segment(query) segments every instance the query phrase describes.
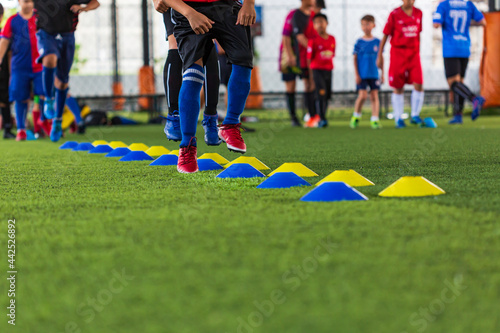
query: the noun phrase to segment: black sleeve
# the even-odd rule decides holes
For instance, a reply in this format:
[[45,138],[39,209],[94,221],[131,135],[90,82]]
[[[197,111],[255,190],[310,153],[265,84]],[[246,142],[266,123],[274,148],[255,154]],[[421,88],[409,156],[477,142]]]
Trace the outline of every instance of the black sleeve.
[[301,22],[300,15],[301,14],[299,10],[297,10],[294,14],[292,19],[293,35],[298,36],[296,35],[303,34],[305,34],[304,33],[306,26]]

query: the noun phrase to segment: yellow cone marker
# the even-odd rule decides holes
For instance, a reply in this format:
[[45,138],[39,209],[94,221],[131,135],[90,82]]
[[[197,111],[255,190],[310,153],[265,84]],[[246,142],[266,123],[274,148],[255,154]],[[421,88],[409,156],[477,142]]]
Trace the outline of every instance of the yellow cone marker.
[[204,154],[197,159],[211,159],[215,161],[217,163],[221,165],[224,165],[229,163],[229,160],[228,160],[219,154],[215,153],[206,153]]
[[254,157],[248,157],[242,156],[229,163],[224,166],[224,168],[227,168],[234,164],[249,164],[258,170],[269,170],[270,168]]
[[375,185],[375,184],[355,171],[353,170],[336,170],[316,184],[317,187],[325,182],[343,182],[353,187],[371,186]]
[[108,145],[108,142],[103,140],[97,140],[93,142],[92,141],[92,145],[95,147],[99,146],[100,145]]
[[128,148],[132,151],[144,151],[144,152],[148,150],[149,148],[148,146],[142,143],[132,143]]
[[124,142],[120,141],[111,141],[109,144],[113,149],[120,148],[128,147]]
[[414,197],[435,196],[447,193],[442,189],[425,178],[423,177],[402,177],[383,191],[379,193],[379,196],[386,197]]
[[169,154],[175,155],[179,156],[179,150],[171,150]]
[[149,156],[156,157],[163,156],[161,155],[169,154],[170,152],[169,150],[162,146],[151,146],[146,152]]
[[285,163],[271,173],[268,175],[271,176],[276,173],[281,172],[293,172],[297,175],[301,177],[315,177],[319,175],[316,173],[300,163]]

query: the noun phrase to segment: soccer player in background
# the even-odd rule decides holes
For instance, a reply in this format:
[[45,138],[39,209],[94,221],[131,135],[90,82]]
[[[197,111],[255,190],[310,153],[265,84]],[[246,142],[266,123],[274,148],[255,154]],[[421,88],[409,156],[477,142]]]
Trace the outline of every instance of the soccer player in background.
[[382,75],[380,81],[377,65],[377,57],[380,45],[380,40],[372,35],[372,31],[375,27],[375,18],[371,15],[366,15],[361,20],[361,28],[364,33],[363,37],[357,40],[354,49],[354,65],[358,95],[355,105],[355,109],[349,126],[354,129],[358,127],[360,121],[362,116],[362,109],[365,102],[368,97],[368,88],[370,88],[370,97],[372,112],[370,124],[373,129],[378,129],[381,127],[379,117],[380,108],[379,93],[380,87],[383,82],[383,65],[382,68]]
[[250,26],[255,23],[256,15],[254,4],[254,0],[245,0],[243,5],[231,1],[202,0],[186,2],[179,0],[154,0],[156,10],[163,13],[170,8],[174,9],[173,18],[175,23],[174,34],[179,46],[179,52],[183,61],[183,82],[179,97],[180,118],[182,137],[177,168],[180,173],[193,173],[198,171],[197,154],[196,129],[200,106],[200,92],[205,80],[204,66],[214,46],[213,39],[217,39],[226,52],[228,58],[233,67],[228,88],[228,107],[227,114],[223,122],[219,127],[219,137],[226,143],[229,150],[241,153],[246,153],[246,146],[241,134],[240,125],[240,117],[244,110],[247,98],[250,91],[250,81],[253,64],[253,56]]
[[[2,64],[0,67],[0,106],[2,118],[2,127],[4,131],[3,138],[6,139],[11,139],[16,137],[11,131],[13,126],[12,122],[12,118],[10,109],[9,88],[10,72],[8,55],[7,52],[1,60]],[[0,2],[0,22],[3,22],[4,8]],[[0,27],[0,34],[2,33],[2,29]]]
[[440,3],[433,17],[434,28],[438,28],[442,27],[443,39],[443,53],[445,69],[445,74],[449,85],[453,93],[453,111],[454,117],[448,124],[463,124],[462,116],[466,99],[473,103],[473,111],[471,117],[473,121],[479,116],[485,99],[472,93],[470,89],[464,84],[464,80],[469,60],[470,54],[471,40],[469,30],[473,19],[477,25],[484,26],[487,24],[483,14],[477,9],[473,2],[465,0],[454,1],[446,0]]
[[[43,64],[43,70],[42,74],[45,100],[44,113],[48,119],[53,119],[52,129],[50,135],[51,140],[55,142],[59,141],[62,135],[62,117],[68,93],[69,84],[69,75],[73,62],[75,50],[75,38],[74,33],[77,27],[79,14],[83,12],[87,12],[98,8],[100,4],[97,0],[67,0],[65,1],[59,1],[57,5],[46,1],[36,1],[35,5],[37,20],[37,26],[38,30],[37,35],[39,51],[40,55],[37,61]],[[74,114],[76,122],[79,124],[79,133],[84,132],[85,126],[80,114]]]
[[332,91],[332,72],[334,68],[333,60],[335,55],[336,46],[336,42],[335,38],[327,33],[328,19],[326,15],[319,13],[313,17],[314,27],[318,35],[309,40],[307,52],[308,66],[310,71],[310,75],[313,79],[315,84],[317,107],[320,116],[320,120],[317,126],[321,128],[327,127],[328,124],[326,116],[328,107],[328,103],[331,97]]
[[[172,18],[172,10],[167,10],[163,15],[167,38],[169,45],[169,50],[164,69],[164,86],[169,110],[164,131],[168,140],[175,141],[181,141],[182,137],[179,112],[179,94],[182,84],[182,61],[179,54],[177,42],[173,34],[174,28],[174,24]],[[215,48],[212,50],[205,66],[206,75],[206,79],[204,83],[205,93],[205,109],[202,124],[205,131],[205,141],[208,146],[217,146],[222,143],[218,135],[218,117],[217,110],[219,95],[219,88],[220,84],[219,75],[219,64]]]
[[414,88],[411,98],[411,124],[422,125],[423,122],[420,115],[424,101],[423,80],[423,75],[420,54],[420,34],[422,30],[422,20],[423,16],[422,11],[414,6],[415,0],[402,0],[403,5],[391,12],[384,30],[384,35],[381,41],[378,55],[377,64],[378,68],[383,68],[383,51],[388,39],[391,38],[391,50],[389,74],[389,84],[394,90],[392,97],[392,101],[394,113],[394,119],[396,123],[396,128],[402,128],[407,127],[402,117],[404,110],[404,88],[405,84],[413,84]]
[[[16,141],[23,141],[27,139],[26,128],[26,121],[28,109],[28,103],[31,96],[31,86],[33,83],[33,91],[35,95],[43,95],[42,76],[42,65],[35,63],[38,55],[36,36],[36,24],[33,10],[35,5],[32,0],[19,0],[20,11],[8,19],[1,33],[0,48],[0,66],[2,66],[2,60],[10,45],[12,50],[11,69],[11,74],[9,92],[11,102],[15,102],[15,110],[17,129]],[[35,106],[33,113],[34,130],[37,134],[41,132],[41,128],[39,124],[40,118],[40,113]]]
[[309,76],[310,72],[308,67],[307,56],[308,41],[316,36],[316,31],[310,28],[312,24],[312,19],[314,15],[313,7],[317,4],[315,0],[302,0],[300,8],[296,10],[292,18],[292,24],[293,30],[292,35],[294,54],[298,56],[297,63],[301,70],[301,78],[303,79],[305,90],[305,102],[309,115],[309,119],[305,125],[307,127],[317,127],[320,120],[320,118],[316,111],[314,79]]

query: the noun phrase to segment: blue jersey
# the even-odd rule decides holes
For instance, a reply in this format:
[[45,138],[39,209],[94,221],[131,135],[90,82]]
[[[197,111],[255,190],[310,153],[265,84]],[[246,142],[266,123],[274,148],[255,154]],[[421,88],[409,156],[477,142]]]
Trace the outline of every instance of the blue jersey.
[[353,54],[357,56],[357,61],[359,74],[362,79],[379,79],[379,72],[376,63],[378,53],[380,45],[380,40],[376,38],[370,40],[366,40],[362,38],[357,41],[355,45]]
[[478,22],[484,19],[484,15],[480,12],[472,2],[467,0],[447,0],[440,3],[436,11],[433,16],[433,22],[442,25],[443,41],[443,54],[444,58],[469,58],[471,53],[470,51],[471,43],[469,29],[471,24],[471,20]]

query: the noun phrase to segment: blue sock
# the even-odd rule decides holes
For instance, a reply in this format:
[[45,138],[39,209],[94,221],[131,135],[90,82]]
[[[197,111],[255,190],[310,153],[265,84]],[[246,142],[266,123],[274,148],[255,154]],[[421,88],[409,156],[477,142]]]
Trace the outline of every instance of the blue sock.
[[55,74],[56,68],[53,68],[43,67],[42,75],[44,92],[46,98],[50,98],[50,99],[54,98],[54,86]]
[[15,109],[17,128],[19,130],[23,130],[25,129],[25,125],[28,107],[28,103],[24,102],[17,102],[16,100],[15,105]]
[[[183,81],[179,96],[179,108],[182,139],[180,147],[187,147],[196,134],[200,107],[200,94],[204,81],[204,76],[205,78],[203,67],[193,64],[189,69],[184,72],[183,77]],[[194,139],[194,145],[196,145],[196,141]]]
[[61,120],[65,106],[67,95],[69,89],[59,90],[61,89],[56,89],[55,97],[56,99],[56,119]]
[[45,121],[46,119],[43,111],[44,109],[44,99],[41,99],[40,97],[39,102],[40,118],[41,121]]
[[66,106],[68,106],[68,107],[73,114],[75,118],[75,120],[77,124],[81,122],[82,121],[81,114],[81,110],[78,104],[76,99],[73,97],[71,96],[66,99]]
[[243,112],[246,104],[246,101],[250,92],[251,68],[235,65],[233,65],[228,87],[228,107],[227,114],[222,124],[236,124],[240,123],[240,116]]

